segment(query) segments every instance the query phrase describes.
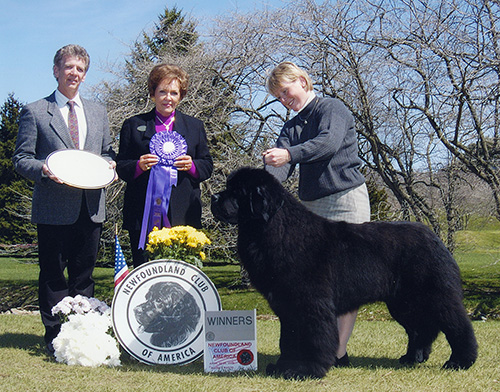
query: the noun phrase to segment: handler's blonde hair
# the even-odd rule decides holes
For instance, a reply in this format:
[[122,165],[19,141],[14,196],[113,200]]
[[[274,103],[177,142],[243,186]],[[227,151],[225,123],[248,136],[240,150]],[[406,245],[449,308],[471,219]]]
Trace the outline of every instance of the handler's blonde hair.
[[306,71],[305,71],[292,62],[285,61],[281,63],[272,70],[268,77],[266,81],[266,87],[269,93],[276,97],[279,95],[279,90],[283,83],[289,82],[293,82],[302,77],[306,81],[306,85],[305,87],[307,91],[313,91],[313,84],[312,80]]

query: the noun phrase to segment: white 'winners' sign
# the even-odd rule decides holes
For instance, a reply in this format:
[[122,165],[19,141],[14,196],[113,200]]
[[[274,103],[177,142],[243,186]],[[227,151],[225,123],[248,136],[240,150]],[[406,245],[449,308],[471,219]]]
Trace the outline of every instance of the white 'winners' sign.
[[204,368],[206,372],[228,372],[257,370],[257,345],[256,314],[255,310],[223,311],[207,311],[205,314],[205,335]]
[[203,328],[205,311],[221,311],[221,301],[215,286],[202,271],[190,264],[175,260],[155,260],[144,264],[130,272],[117,288],[112,305],[112,315],[114,332],[122,347],[131,355],[140,361],[149,364],[186,364],[200,357],[204,349],[204,337]]

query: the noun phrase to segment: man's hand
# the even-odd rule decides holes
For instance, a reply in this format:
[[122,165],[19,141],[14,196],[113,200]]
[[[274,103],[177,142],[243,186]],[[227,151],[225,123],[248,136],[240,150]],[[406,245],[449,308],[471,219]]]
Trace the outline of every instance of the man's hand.
[[48,168],[46,164],[43,164],[42,170],[45,175],[50,179],[59,184],[63,184],[64,182],[59,178],[52,173]]

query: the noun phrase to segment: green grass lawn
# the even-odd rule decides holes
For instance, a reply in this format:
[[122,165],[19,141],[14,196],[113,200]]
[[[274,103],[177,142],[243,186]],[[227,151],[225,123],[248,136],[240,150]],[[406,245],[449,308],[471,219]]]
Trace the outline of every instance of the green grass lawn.
[[0,391],[83,391],[87,392],[130,391],[246,391],[250,392],[271,391],[378,391],[431,392],[444,391],[500,391],[500,321],[472,322],[479,344],[479,359],[468,371],[448,371],[440,368],[450,354],[449,347],[442,333],[433,346],[433,352],[427,362],[414,367],[401,367],[397,359],[405,352],[406,338],[403,328],[393,321],[358,321],[349,345],[352,367],[331,370],[323,380],[289,381],[265,376],[265,368],[268,363],[276,361],[278,355],[279,321],[271,319],[259,319],[257,323],[258,366],[257,372],[212,374],[204,373],[202,359],[183,366],[148,366],[122,355],[122,366],[114,368],[89,368],[58,363],[45,355],[42,336],[43,328],[38,316],[0,315]]
[[458,248],[455,253],[455,257],[460,267],[465,291],[465,298],[464,302],[469,312],[476,319],[487,318],[500,319],[500,229],[496,228],[489,230],[467,231],[462,231],[457,234],[457,240]]
[[[472,250],[457,250],[456,258],[461,269],[465,293],[464,302],[468,311],[473,319],[500,319],[500,251],[478,248]],[[0,258],[0,311],[5,311],[10,308],[21,307],[37,307],[37,290],[38,268],[37,264],[24,262],[22,259]],[[256,309],[259,316],[273,314],[265,299],[253,289],[242,289],[239,284],[239,265],[214,265],[203,269],[216,286],[221,298],[223,310]],[[94,277],[96,284],[96,297],[111,304],[114,290],[113,281],[114,268],[95,268]],[[360,309],[359,317],[363,320],[386,320],[391,319],[384,304],[377,303],[364,306]]]
[[[35,307],[37,303],[37,293],[38,265],[34,263],[27,263],[20,259],[6,258],[0,258],[0,311],[4,311],[10,308],[24,307],[29,306]],[[222,301],[223,309],[227,310],[248,309],[257,309],[258,314],[273,314],[263,297],[253,289],[239,289],[239,267],[235,265],[221,265],[219,266],[206,267],[202,270],[208,275],[217,288]],[[96,282],[95,297],[106,302],[110,305],[112,301],[114,290],[113,276],[114,272],[113,268],[96,268],[93,277]]]
[[[348,348],[353,367],[333,370],[322,380],[290,381],[265,377],[265,366],[276,360],[279,353],[279,321],[269,316],[272,312],[263,297],[253,289],[242,289],[239,284],[239,267],[235,265],[216,265],[204,267],[204,271],[216,285],[225,310],[258,309],[258,371],[249,373],[221,374],[204,374],[202,358],[186,366],[148,366],[122,355],[122,366],[115,368],[87,368],[56,363],[45,355],[42,335],[43,329],[39,316],[0,314],[0,391],[159,391],[387,391],[500,391],[500,231],[459,232],[459,246],[455,255],[461,269],[465,295],[464,302],[471,316],[479,345],[478,362],[468,371],[445,371],[440,368],[450,354],[450,349],[442,333],[433,346],[433,352],[427,363],[411,368],[401,367],[397,360],[405,352],[406,336],[402,327],[391,319],[384,304],[377,303],[362,307]],[[37,303],[38,265],[22,259],[0,258],[0,311],[14,307],[35,308]],[[96,268],[94,276],[96,283],[96,297],[110,304],[113,296],[113,268]]]

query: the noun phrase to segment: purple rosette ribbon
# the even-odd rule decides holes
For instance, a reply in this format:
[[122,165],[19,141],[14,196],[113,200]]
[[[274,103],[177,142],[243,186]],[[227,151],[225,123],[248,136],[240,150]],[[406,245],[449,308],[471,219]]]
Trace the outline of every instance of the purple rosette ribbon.
[[176,158],[187,153],[187,144],[185,140],[181,135],[174,131],[157,132],[152,138],[149,145],[151,153],[157,155],[159,159],[158,164],[152,167],[148,183],[139,246],[140,249],[144,249],[147,235],[155,226],[160,229],[163,227],[170,227],[170,223],[167,216],[172,187],[177,185],[177,170],[173,165]]

